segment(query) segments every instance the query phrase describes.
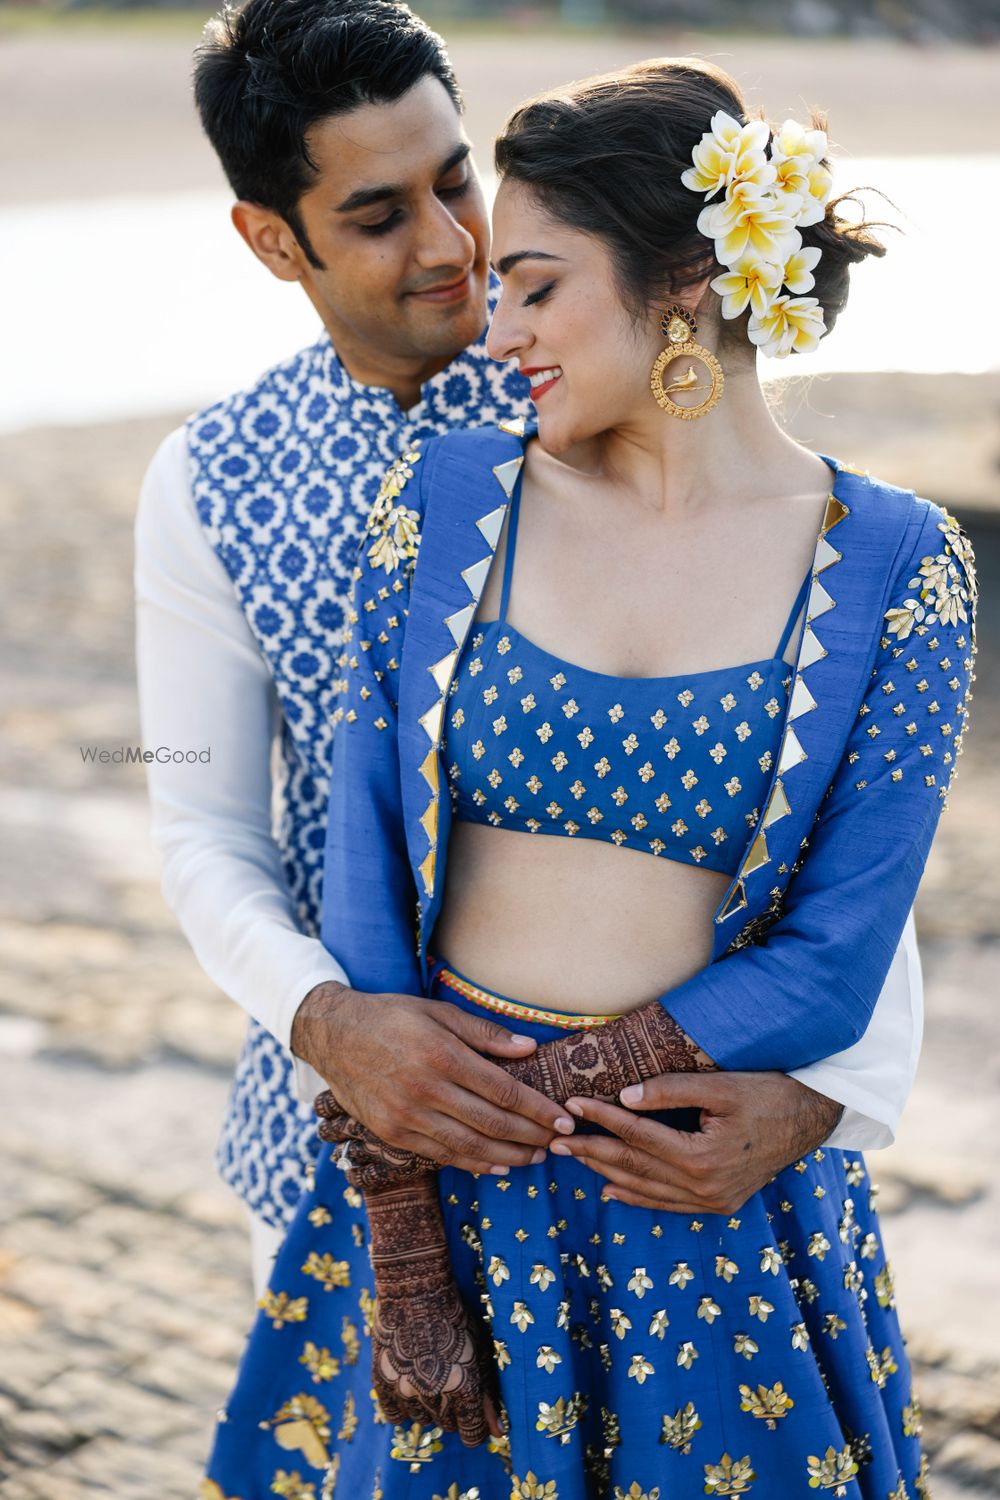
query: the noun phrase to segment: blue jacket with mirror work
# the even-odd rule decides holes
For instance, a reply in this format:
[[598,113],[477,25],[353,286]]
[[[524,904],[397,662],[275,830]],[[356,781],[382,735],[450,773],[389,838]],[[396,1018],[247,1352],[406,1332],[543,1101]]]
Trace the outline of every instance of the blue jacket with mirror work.
[[[831,1055],[857,1041],[868,1025],[914,899],[962,745],[975,649],[975,571],[970,543],[956,521],[939,506],[826,457],[835,477],[814,554],[812,579],[781,742],[761,818],[749,835],[738,872],[714,913],[712,960],[689,980],[658,998],[678,1022],[722,1068],[789,1070]],[[510,494],[524,457],[523,424],[439,436],[407,452],[390,468],[370,518],[353,577],[349,641],[340,661],[322,912],[322,938],[360,991],[425,994],[428,979],[427,943],[440,909],[452,812],[442,750],[445,703],[492,564]]]

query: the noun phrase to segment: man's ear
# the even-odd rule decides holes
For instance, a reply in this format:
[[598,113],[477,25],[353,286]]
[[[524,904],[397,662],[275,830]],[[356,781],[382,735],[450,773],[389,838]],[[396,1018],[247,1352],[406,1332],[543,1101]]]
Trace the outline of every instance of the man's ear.
[[292,230],[283,218],[274,211],[247,200],[239,200],[231,208],[231,220],[242,237],[258,259],[279,279],[286,282],[301,281],[305,266],[305,258]]

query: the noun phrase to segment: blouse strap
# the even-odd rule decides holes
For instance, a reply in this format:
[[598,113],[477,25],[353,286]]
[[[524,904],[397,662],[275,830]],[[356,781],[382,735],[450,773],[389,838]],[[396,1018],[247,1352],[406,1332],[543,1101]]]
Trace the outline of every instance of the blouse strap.
[[502,624],[506,623],[512,577],[518,526],[523,463],[517,477],[514,488],[510,498],[502,589],[499,611],[498,622]]
[[806,602],[812,579],[812,569],[811,566],[803,581],[789,615],[776,652],[776,659],[783,659],[793,632],[794,627]]

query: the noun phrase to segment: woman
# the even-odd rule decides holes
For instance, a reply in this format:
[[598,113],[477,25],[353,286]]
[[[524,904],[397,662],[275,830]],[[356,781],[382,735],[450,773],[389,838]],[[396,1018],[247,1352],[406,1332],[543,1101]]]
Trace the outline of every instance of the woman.
[[751,122],[733,80],[701,61],[655,61],[539,99],[516,112],[498,143],[494,259],[505,289],[491,329],[491,353],[519,360],[537,402],[537,430],[455,433],[405,455],[387,476],[359,561],[329,822],[323,937],[361,991],[427,995],[506,1015],[539,1045],[505,1069],[568,1107],[578,1124],[541,1162],[492,1176],[434,1167],[417,1138],[389,1147],[323,1095],[326,1138],[337,1140],[289,1234],[216,1440],[205,1495],[532,1497],[745,1495],[781,1500],[819,1490],[876,1500],[926,1493],[919,1423],[864,1161],[827,1149],[791,1166],[733,1214],[664,1212],[643,1205],[643,1132],[633,1132],[632,1164],[609,1166],[595,1142],[621,1130],[620,1091],[664,1071],[798,1067],[846,1046],[865,1030],[913,899],[960,746],[973,656],[974,571],[967,541],[945,511],[796,445],[773,422],[756,379],[755,348],[779,355],[811,349],[846,303],[848,266],[882,247],[832,206],[823,131]]

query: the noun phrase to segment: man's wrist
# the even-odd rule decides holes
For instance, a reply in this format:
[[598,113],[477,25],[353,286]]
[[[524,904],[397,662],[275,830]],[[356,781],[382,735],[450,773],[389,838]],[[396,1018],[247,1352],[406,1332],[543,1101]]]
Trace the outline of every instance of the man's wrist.
[[340,981],[328,980],[314,986],[302,1000],[293,1018],[290,1036],[290,1049],[293,1054],[321,1072],[317,1060],[317,1041],[328,1044],[330,1027],[335,1024],[344,999],[351,991],[348,985]]
[[803,1126],[812,1144],[805,1149],[816,1149],[830,1136],[840,1122],[844,1111],[844,1105],[813,1089],[799,1080],[794,1080],[803,1092],[798,1096],[804,1109]]

